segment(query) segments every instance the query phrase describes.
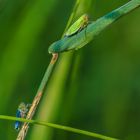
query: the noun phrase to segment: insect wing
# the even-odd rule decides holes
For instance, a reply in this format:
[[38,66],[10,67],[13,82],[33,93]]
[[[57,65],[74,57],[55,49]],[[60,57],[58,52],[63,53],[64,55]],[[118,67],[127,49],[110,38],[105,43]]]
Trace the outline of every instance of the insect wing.
[[66,36],[68,37],[73,35],[77,33],[80,28],[81,23],[78,21],[76,21],[68,30],[65,35]]
[[75,34],[80,30],[81,30],[83,25],[88,23],[88,16],[89,15],[85,14],[83,15],[74,23],[73,23],[65,34],[65,36],[69,37],[70,36],[74,35]]

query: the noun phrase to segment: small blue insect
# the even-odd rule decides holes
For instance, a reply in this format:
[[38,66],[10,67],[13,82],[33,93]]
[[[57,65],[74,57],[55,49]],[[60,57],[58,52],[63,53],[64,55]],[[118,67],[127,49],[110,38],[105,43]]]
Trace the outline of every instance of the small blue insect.
[[[25,118],[29,108],[31,105],[32,104],[27,104],[27,105],[23,102],[22,101],[18,107],[16,114],[16,117],[21,118]],[[22,122],[18,121],[16,121],[15,124],[15,128],[18,132],[21,126]]]

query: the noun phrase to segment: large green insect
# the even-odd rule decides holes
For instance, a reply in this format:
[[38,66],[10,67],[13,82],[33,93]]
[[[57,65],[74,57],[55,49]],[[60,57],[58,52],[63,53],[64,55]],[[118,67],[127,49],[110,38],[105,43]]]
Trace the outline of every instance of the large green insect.
[[69,37],[74,35],[79,32],[87,26],[89,22],[89,16],[87,14],[83,14],[77,21],[72,24],[65,34],[66,37]]
[[51,53],[57,53],[66,51],[74,49],[78,49],[78,47],[74,48],[76,47],[70,46],[66,48],[63,48],[61,45],[62,42],[66,40],[65,39],[69,38],[77,34],[83,30],[85,28],[86,28],[89,23],[89,16],[87,14],[83,14],[77,21],[72,24],[65,34],[64,38],[62,40],[55,42],[50,46],[48,50],[50,54]]

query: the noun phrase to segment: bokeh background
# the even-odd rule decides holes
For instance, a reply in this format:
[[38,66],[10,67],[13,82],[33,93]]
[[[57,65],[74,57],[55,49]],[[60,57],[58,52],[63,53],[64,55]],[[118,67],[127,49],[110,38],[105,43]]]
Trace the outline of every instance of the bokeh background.
[[[56,66],[40,105],[34,118],[40,120],[69,126],[95,132],[109,136],[125,140],[140,140],[140,9],[137,9],[126,16],[122,18],[105,30],[90,43],[80,50],[61,54],[59,61]],[[38,87],[52,56],[48,52],[48,48],[50,44],[59,39],[60,39],[65,28],[70,15],[75,4],[75,0],[0,0],[0,114],[14,116],[20,102],[31,103],[36,93]],[[75,19],[84,13],[88,13],[93,21],[94,20],[129,1],[127,0],[87,0],[81,0],[76,12]],[[91,140],[92,138],[63,131],[44,127],[45,126],[30,125],[30,129],[26,139],[29,140],[86,140]],[[14,122],[2,120],[0,120],[0,140],[15,140],[18,133],[14,129]]]

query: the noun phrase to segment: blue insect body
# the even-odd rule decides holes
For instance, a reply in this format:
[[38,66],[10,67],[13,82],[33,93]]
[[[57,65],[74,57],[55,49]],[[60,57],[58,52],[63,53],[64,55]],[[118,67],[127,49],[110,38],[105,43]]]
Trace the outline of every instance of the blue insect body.
[[[25,118],[28,111],[29,106],[31,105],[27,104],[26,106],[26,104],[22,102],[22,104],[21,102],[17,110],[16,115],[17,118]],[[15,124],[15,129],[18,131],[20,129],[22,122],[18,121],[16,121]]]
[[[21,122],[20,121],[16,121],[15,124],[15,129],[18,131],[21,125]],[[16,117],[21,118],[22,118],[21,115],[21,113],[19,109],[18,108],[16,115]]]

